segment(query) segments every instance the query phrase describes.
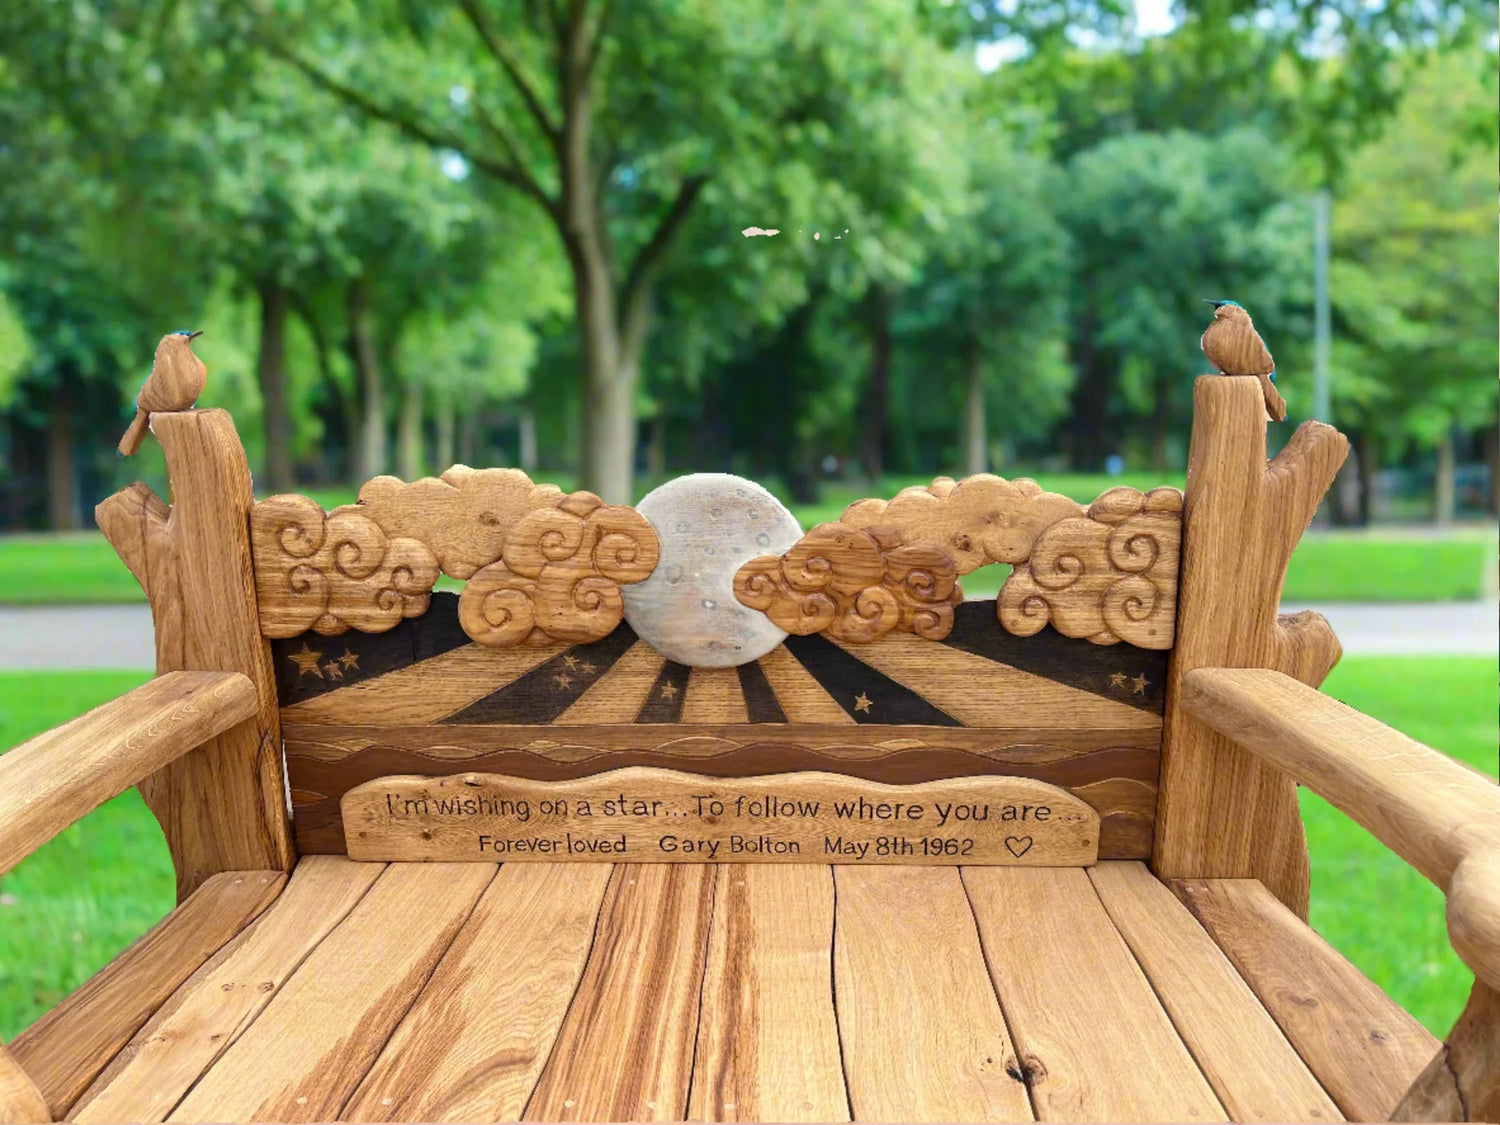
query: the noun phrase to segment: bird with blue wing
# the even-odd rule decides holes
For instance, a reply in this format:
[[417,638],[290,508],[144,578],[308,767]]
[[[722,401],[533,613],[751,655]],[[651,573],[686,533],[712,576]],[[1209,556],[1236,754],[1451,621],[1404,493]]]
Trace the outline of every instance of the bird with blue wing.
[[150,414],[180,411],[191,408],[202,392],[207,379],[207,370],[201,359],[192,352],[191,341],[202,333],[184,330],[168,334],[161,339],[156,350],[152,368],[136,399],[136,415],[118,446],[121,455],[130,456],[137,452],[148,428]]
[[1211,363],[1226,375],[1257,377],[1261,385],[1269,416],[1276,421],[1285,421],[1287,411],[1286,404],[1274,385],[1275,363],[1263,340],[1255,329],[1249,313],[1237,301],[1205,299],[1215,307],[1214,319],[1200,339],[1200,346]]

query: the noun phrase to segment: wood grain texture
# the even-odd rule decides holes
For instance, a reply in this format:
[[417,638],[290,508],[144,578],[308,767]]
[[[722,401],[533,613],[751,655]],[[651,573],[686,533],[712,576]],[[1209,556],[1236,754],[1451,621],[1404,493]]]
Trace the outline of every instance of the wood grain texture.
[[179,672],[165,674],[63,725],[27,741],[0,756],[0,873],[7,871],[66,828],[107,801],[203,743],[256,715],[258,707],[256,688],[246,676],[237,673]]
[[244,1033],[308,956],[365,895],[383,870],[379,864],[356,864],[327,856],[302,858],[285,889],[267,911],[180,986],[105,1069],[70,1112],[70,1120],[78,1123],[163,1122],[192,1086]]
[[1087,803],[1054,786],[1023,778],[973,777],[894,786],[811,771],[728,780],[670,770],[631,767],[570,781],[540,782],[493,774],[465,773],[446,777],[394,776],[373,780],[346,793],[341,804],[349,853],[353,859],[387,861],[725,863],[842,863],[1086,865],[1097,860],[1099,817]]
[[1225,1111],[1176,1030],[1083,870],[1011,870],[964,868],[962,875],[978,925],[990,974],[1005,1010],[1039,1119],[1065,1121],[1226,1121]]
[[582,975],[611,870],[608,864],[580,865],[505,865],[485,892],[432,977],[340,1116],[344,1121],[477,1122],[520,1120]]
[[1161,785],[1152,866],[1159,877],[1242,877],[1259,879],[1300,917],[1306,917],[1310,881],[1305,840],[1293,781],[1187,713],[1180,704],[1183,676],[1199,667],[1265,667],[1285,671],[1316,687],[1338,659],[1341,649],[1326,621],[1314,613],[1278,620],[1276,611],[1289,558],[1348,451],[1347,439],[1323,423],[1304,422],[1271,464],[1267,464],[1265,406],[1255,379],[1205,375],[1197,380],[1178,602],[1178,633],[1169,668]]
[[612,666],[606,679],[595,684],[553,721],[557,724],[568,726],[633,722],[641,710],[665,663],[666,659],[643,642],[637,642]]
[[614,867],[584,974],[540,1080],[522,1117],[536,1121],[672,1121],[685,1119],[715,880],[712,866],[651,864]]
[[45,1099],[33,1081],[22,1069],[4,1045],[0,1043],[0,1125],[44,1125],[54,1121]]
[[974,920],[957,871],[896,867],[835,867],[836,925],[834,948],[836,1003],[849,1097],[856,1121],[1024,1121],[1034,1119],[1007,1024],[987,975]]
[[[1500,987],[1500,786],[1488,777],[1279,672],[1252,669],[1198,669],[1185,678],[1180,701],[1189,713],[1333,803],[1449,895],[1450,936],[1456,950],[1476,974]],[[1470,874],[1456,893],[1452,885],[1461,863]]]
[[[871,644],[846,646],[848,652],[898,683],[911,688],[963,724],[970,727],[1047,726],[1066,716],[1065,725],[1074,729],[1102,728],[1160,731],[1161,717],[1125,703],[1079,691],[1052,680],[955,649],[944,652],[941,660],[934,660],[933,646],[912,635],[893,634]],[[1122,701],[1130,689],[1130,680],[1122,673]]]
[[780,647],[767,654],[758,662],[786,716],[788,722],[795,724],[821,724],[854,725],[855,720],[847,712],[786,648]]
[[1178,880],[1169,885],[1226,954],[1343,1114],[1352,1121],[1384,1121],[1436,1052],[1440,1043],[1255,880]]
[[326,513],[315,501],[300,495],[277,495],[256,503],[251,513],[251,535],[261,631],[268,637],[290,638],[311,630],[322,635],[338,635],[352,628],[365,632],[381,632],[427,611],[431,589],[439,574],[435,554],[418,539],[392,537],[354,505]]
[[302,964],[258,1017],[168,1116],[171,1121],[244,1121],[313,1122],[334,1120],[436,966],[495,872],[493,865],[406,865],[388,866],[352,911]]
[[1174,488],[1158,488],[1146,494],[1128,487],[1115,487],[1096,498],[1085,516],[1062,519],[1040,533],[1027,560],[1017,565],[1000,590],[996,605],[1000,623],[1011,633],[1028,637],[1050,624],[1066,637],[1083,637],[1100,645],[1124,641],[1142,648],[1161,650],[1172,648],[1175,623],[1183,496]]
[[480,644],[501,648],[522,643],[540,645],[560,641],[577,644],[606,638],[623,620],[622,585],[640,582],[652,575],[660,556],[660,545],[652,525],[631,507],[607,505],[593,493],[577,492],[563,498],[553,507],[530,509],[508,528],[501,558],[479,569],[466,583],[459,601],[459,617],[466,633]]
[[1110,918],[1127,943],[1181,1037],[1233,1121],[1342,1121],[1342,1115],[1228,959],[1174,895],[1138,862],[1106,862],[1089,869],[1090,878]]
[[1439,1051],[1415,1081],[1391,1115],[1390,1120],[1400,1122],[1458,1121],[1500,1121],[1500,992],[1477,980],[1464,1010]]
[[832,950],[834,923],[834,871],[826,866],[725,865],[719,866],[697,1038],[688,1118],[705,1121],[848,1121],[850,1117],[833,995]]
[[474,469],[457,464],[436,478],[424,478],[408,483],[389,475],[376,476],[361,487],[356,507],[375,522],[390,536],[418,539],[432,550],[443,572],[457,579],[469,579],[481,568],[501,558],[508,530],[530,510],[555,507],[565,496],[555,485],[536,485],[519,469]]
[[203,390],[207,376],[206,366],[192,351],[191,340],[197,333],[175,332],[162,337],[156,349],[151,370],[137,397],[135,417],[119,443],[118,450],[122,456],[131,456],[137,452],[147,430],[151,413],[184,411],[192,407]]
[[42,1091],[55,1118],[61,1120],[104,1068],[158,1008],[199,967],[261,913],[281,893],[286,876],[279,872],[227,872],[210,877],[180,906],[13,1041],[10,1050]]
[[744,695],[740,689],[739,675],[736,668],[699,668],[694,669],[689,679],[680,721],[684,724],[733,724],[750,722]]
[[1100,815],[1100,855],[1106,858],[1144,858],[1149,855],[1159,759],[1151,731],[982,730],[864,726],[857,737],[849,726],[773,726],[709,728],[639,725],[602,727],[364,727],[288,726],[286,747],[299,849],[306,855],[346,851],[340,802],[347,790],[379,777],[401,774],[443,776],[466,771],[498,773],[538,780],[574,779],[629,766],[682,769],[721,778],[812,770],[899,785],[962,776],[1017,776],[1055,784],[1084,800]]
[[[494,691],[497,686],[514,680],[561,652],[563,646],[498,650],[471,643],[419,663],[282,708],[283,724],[304,723],[416,724],[434,722],[463,709]],[[291,654],[316,668],[324,656],[315,646],[307,646],[312,654]]]
[[220,409],[152,415],[152,429],[164,450],[174,503],[170,509],[141,484],[117,492],[95,508],[98,525],[141,582],[153,611],[158,674],[174,671],[240,672],[248,676],[257,689],[258,714],[159,770],[138,787],[161,825],[177,872],[179,902],[210,876],[223,871],[290,870],[294,860],[283,776],[275,680],[268,643],[260,633],[250,542],[251,480],[244,453],[230,416]]

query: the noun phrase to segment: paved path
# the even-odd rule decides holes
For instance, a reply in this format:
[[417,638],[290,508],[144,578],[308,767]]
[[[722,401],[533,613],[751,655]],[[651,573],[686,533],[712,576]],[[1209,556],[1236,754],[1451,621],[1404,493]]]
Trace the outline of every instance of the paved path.
[[[152,669],[155,661],[150,611],[143,605],[17,608],[0,607],[0,670],[64,668],[93,669]],[[1315,607],[1325,614],[1349,655],[1441,654],[1495,656],[1500,653],[1500,602],[1490,601],[1420,605],[1337,604],[1320,606],[1285,605],[1282,612]]]

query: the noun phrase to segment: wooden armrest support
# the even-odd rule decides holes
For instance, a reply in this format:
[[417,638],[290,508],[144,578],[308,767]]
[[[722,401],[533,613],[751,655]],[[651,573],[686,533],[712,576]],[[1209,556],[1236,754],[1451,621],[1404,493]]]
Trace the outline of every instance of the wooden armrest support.
[[209,739],[256,715],[258,703],[254,685],[244,674],[196,671],[168,673],[0,756],[0,874],[7,871],[54,836],[98,806]]
[[53,1121],[48,1106],[32,1080],[21,1068],[4,1046],[0,1043],[0,1125],[40,1125]]
[[1447,894],[1448,929],[1455,951],[1485,982],[1500,987],[1500,786],[1486,776],[1281,673],[1262,669],[1197,669],[1184,676],[1181,705],[1195,717],[1276,766],[1342,810]]

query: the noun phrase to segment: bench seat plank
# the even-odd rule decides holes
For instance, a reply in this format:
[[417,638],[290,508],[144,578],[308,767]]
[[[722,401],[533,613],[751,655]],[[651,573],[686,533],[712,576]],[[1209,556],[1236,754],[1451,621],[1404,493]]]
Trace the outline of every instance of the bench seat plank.
[[1089,876],[1108,914],[1128,944],[1182,1038],[1234,1121],[1341,1121],[1343,1116],[1228,959],[1168,888],[1140,862],[1106,862],[1089,869]]
[[412,864],[389,865],[354,909],[309,956],[263,1012],[211,1068],[168,1118],[173,1121],[333,1121],[361,1080],[496,872],[493,864]]
[[273,902],[286,883],[286,875],[276,871],[224,872],[210,877],[171,913],[64,1000],[11,1041],[10,1052],[46,1098],[54,1118],[61,1120],[104,1068],[167,998],[193,973]]
[[834,875],[828,866],[719,865],[688,1117],[705,1121],[848,1121],[849,1117],[833,991]]
[[519,1120],[537,1082],[582,975],[611,871],[609,864],[522,864],[504,865],[341,1116],[346,1121],[498,1122]]
[[715,879],[713,866],[632,864],[614,867],[584,975],[523,1119],[542,1121],[676,1121],[685,1118]]
[[985,968],[975,923],[957,869],[884,866],[835,867],[836,905],[834,948],[837,1011],[850,1101],[856,1121],[1026,1121],[1034,1119],[1025,1086],[1015,1077],[1016,1052]]
[[1174,880],[1170,885],[1228,957],[1346,1117],[1358,1121],[1385,1121],[1442,1044],[1270,893],[1260,881],[1245,879]]
[[195,1083],[253,1022],[311,952],[345,918],[372,886],[385,865],[352,863],[332,857],[306,857],[299,862],[286,889],[260,918],[205,964],[167,1000],[81,1098],[71,1117],[78,1124],[163,1121]]
[[1227,1121],[1225,1111],[1173,1026],[1082,868],[968,868],[961,872],[978,922],[989,970],[1019,1049],[1039,1119],[1055,1121]]

